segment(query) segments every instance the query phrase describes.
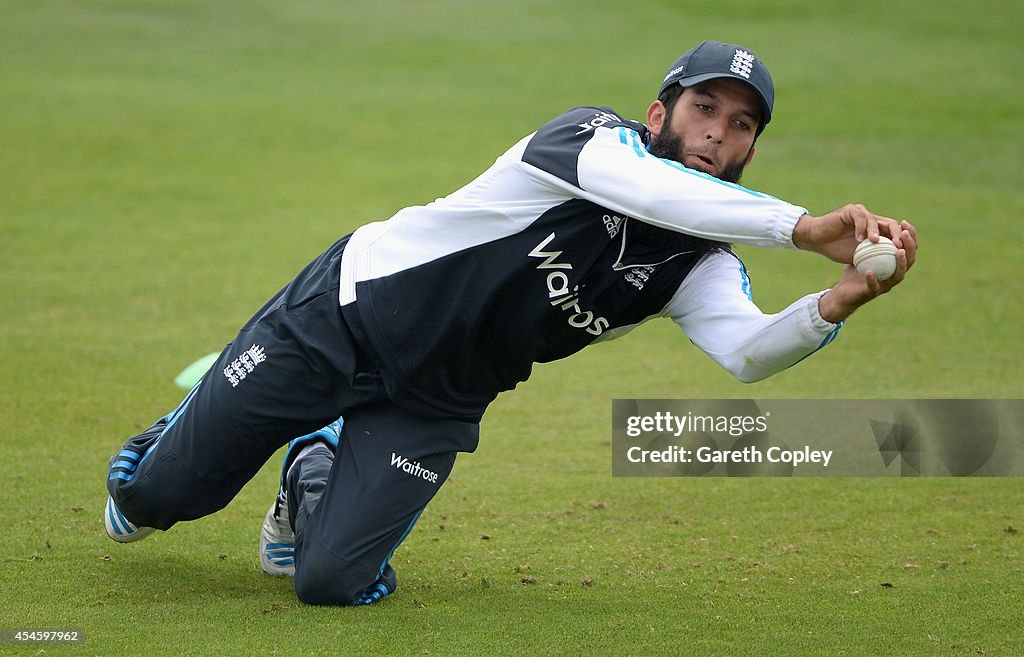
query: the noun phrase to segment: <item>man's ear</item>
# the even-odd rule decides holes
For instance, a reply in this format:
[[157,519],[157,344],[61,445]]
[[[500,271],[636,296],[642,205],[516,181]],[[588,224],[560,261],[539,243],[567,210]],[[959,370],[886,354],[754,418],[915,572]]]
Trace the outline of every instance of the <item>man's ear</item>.
[[755,147],[756,146],[752,145],[745,159],[744,168],[746,168],[751,162],[754,157],[755,151]]
[[646,114],[646,124],[651,133],[656,137],[661,133],[666,117],[666,106],[659,100],[655,100],[649,107]]

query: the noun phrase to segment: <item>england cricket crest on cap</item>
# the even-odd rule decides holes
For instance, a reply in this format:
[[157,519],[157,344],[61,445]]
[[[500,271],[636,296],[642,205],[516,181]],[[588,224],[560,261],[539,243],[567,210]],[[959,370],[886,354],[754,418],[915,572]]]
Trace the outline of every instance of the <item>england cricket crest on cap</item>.
[[732,62],[730,66],[730,71],[745,78],[749,78],[755,61],[755,56],[751,53],[742,49],[737,49],[734,54]]

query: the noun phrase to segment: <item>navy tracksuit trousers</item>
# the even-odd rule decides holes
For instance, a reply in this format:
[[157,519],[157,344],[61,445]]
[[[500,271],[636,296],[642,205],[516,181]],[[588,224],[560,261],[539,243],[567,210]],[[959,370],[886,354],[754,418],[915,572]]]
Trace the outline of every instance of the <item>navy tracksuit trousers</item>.
[[[468,420],[422,417],[390,403],[380,379],[345,323],[338,302],[339,261],[348,238],[343,238],[311,263],[252,318],[176,410],[127,443],[124,451],[138,456],[113,460],[107,488],[123,514],[135,525],[167,529],[179,521],[196,519],[223,508],[279,448],[295,437],[310,433],[343,416],[344,428],[334,461],[302,473],[305,483],[292,493],[301,498],[311,478],[326,478],[325,483],[294,518],[296,534],[295,589],[300,599],[311,604],[356,604],[389,568],[390,557],[450,473],[458,450],[477,443],[479,424]],[[289,505],[303,507],[302,499],[293,499]]]

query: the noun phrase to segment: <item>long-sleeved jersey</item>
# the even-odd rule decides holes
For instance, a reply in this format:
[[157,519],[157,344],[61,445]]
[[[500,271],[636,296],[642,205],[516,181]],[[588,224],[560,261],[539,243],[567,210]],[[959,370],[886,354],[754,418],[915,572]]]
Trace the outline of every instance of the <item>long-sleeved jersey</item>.
[[790,366],[831,341],[840,327],[819,317],[816,293],[805,296],[777,314],[763,314],[751,300],[745,268],[724,243],[793,248],[792,231],[804,209],[649,154],[647,128],[602,106],[571,109],[518,142],[470,184],[427,205],[403,209],[388,220],[362,226],[352,234],[341,260],[340,304],[347,323],[376,364],[392,401],[420,413],[478,419],[497,394],[527,379],[534,363],[564,358],[597,341],[617,337],[652,317],[665,316],[679,324],[689,339],[739,379],[752,382]]

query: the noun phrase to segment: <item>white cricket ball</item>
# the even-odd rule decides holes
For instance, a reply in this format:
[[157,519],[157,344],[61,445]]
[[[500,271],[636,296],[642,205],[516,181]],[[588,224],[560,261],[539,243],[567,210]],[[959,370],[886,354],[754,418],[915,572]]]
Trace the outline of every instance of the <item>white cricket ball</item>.
[[897,246],[888,238],[880,235],[878,243],[873,243],[865,238],[856,248],[853,259],[853,263],[859,273],[864,274],[869,270],[874,270],[878,280],[883,282],[895,273],[897,265],[896,260]]

